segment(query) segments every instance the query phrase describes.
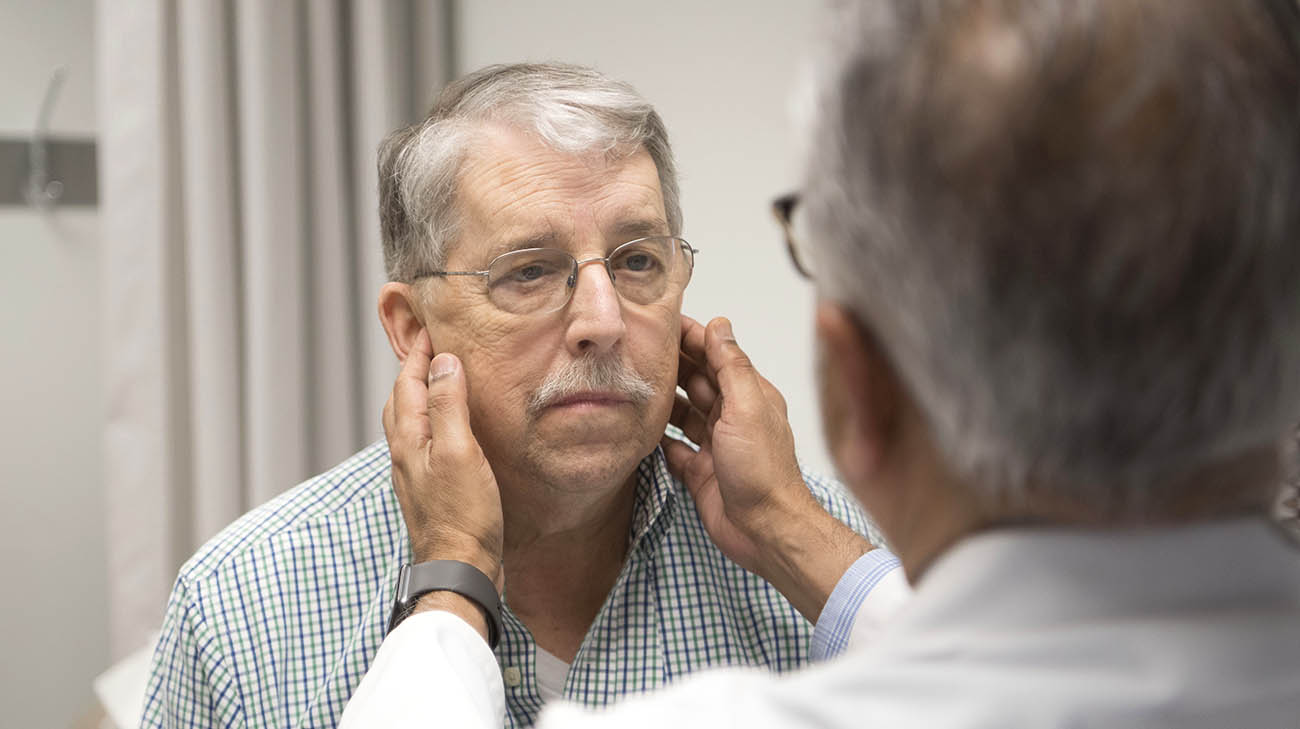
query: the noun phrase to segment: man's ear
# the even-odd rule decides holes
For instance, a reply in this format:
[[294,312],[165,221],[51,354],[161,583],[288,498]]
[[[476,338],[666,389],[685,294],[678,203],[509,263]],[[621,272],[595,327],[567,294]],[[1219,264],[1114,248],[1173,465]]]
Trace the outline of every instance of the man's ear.
[[398,282],[388,282],[382,286],[378,300],[378,312],[380,321],[386,332],[391,347],[399,361],[404,360],[413,345],[414,340],[425,326],[422,313],[418,307],[418,293],[412,285]]
[[858,323],[854,315],[838,304],[824,301],[818,304],[816,314],[816,331],[818,346],[818,381],[824,431],[828,447],[840,473],[855,490],[876,475],[897,439],[903,392],[892,366],[874,337]]

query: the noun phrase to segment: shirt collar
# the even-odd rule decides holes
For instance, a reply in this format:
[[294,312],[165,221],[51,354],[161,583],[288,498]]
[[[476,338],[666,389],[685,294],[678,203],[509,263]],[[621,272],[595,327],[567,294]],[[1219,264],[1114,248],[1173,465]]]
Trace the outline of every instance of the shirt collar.
[[648,554],[656,550],[671,523],[677,505],[676,482],[668,469],[667,462],[661,447],[656,446],[655,450],[639,463],[636,476],[636,488],[631,527],[629,534],[629,555],[638,551]]
[[1136,611],[1186,611],[1198,605],[1220,605],[1272,599],[1293,604],[1300,599],[1300,565],[1295,544],[1284,538],[1278,526],[1261,517],[1242,517],[1182,526],[1117,528],[1104,530],[1040,527],[996,529],[965,538],[939,557],[921,578],[902,624],[927,626],[958,615],[965,625],[982,624],[990,626],[1042,624]]

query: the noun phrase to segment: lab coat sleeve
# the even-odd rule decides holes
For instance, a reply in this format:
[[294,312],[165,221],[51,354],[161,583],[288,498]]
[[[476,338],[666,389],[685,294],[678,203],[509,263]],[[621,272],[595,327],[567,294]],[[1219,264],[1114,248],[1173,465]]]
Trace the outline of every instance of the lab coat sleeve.
[[480,634],[465,621],[449,612],[432,610],[410,616],[385,638],[367,672],[345,708],[339,729],[452,726],[467,729],[500,729],[504,724],[504,689],[498,664],[493,653]]

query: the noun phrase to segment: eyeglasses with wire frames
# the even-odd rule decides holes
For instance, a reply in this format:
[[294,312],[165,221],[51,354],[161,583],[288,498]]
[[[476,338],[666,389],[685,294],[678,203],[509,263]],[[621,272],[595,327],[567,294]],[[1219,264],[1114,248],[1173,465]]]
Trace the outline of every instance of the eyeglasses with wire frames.
[[694,255],[699,252],[684,239],[668,236],[652,236],[629,241],[618,246],[606,256],[578,260],[565,251],[553,248],[534,248],[511,251],[495,257],[482,271],[431,271],[416,275],[416,279],[425,277],[476,276],[485,279],[489,300],[501,310],[514,314],[542,314],[554,312],[564,307],[572,297],[581,267],[591,263],[602,263],[616,290],[624,300],[641,305],[656,303],[681,293],[689,281],[693,270]]
[[801,198],[799,192],[791,192],[775,199],[772,204],[772,211],[783,232],[787,251],[796,270],[805,278],[813,279],[815,270],[811,258],[803,246],[802,240],[795,234],[794,215]]

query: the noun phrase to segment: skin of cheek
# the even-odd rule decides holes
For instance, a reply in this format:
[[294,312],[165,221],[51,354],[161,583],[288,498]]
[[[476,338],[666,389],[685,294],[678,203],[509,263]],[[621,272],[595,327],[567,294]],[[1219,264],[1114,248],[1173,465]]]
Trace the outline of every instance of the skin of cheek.
[[644,406],[642,450],[638,459],[650,453],[658,443],[668,422],[674,400],[679,362],[681,296],[657,306],[629,307],[624,317],[629,330],[628,363],[639,375],[654,385],[655,395]]
[[459,357],[465,370],[468,389],[468,406],[473,430],[491,463],[496,464],[506,450],[497,444],[519,441],[522,436],[522,422],[527,400],[546,373],[545,363],[553,354],[544,343],[555,339],[544,334],[552,325],[516,319],[497,311],[459,290],[458,281],[443,283],[428,311],[425,320],[435,352],[451,352]]

